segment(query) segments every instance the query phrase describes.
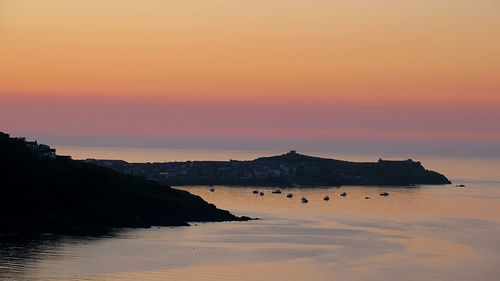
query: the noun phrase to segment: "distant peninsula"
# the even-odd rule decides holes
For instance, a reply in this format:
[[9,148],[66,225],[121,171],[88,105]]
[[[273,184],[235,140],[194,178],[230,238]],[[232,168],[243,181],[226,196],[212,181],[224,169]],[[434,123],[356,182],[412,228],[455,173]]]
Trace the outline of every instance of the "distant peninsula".
[[179,226],[188,225],[188,222],[204,222],[248,220],[248,217],[238,217],[205,201],[201,197],[137,176],[123,174],[112,169],[98,166],[74,160],[67,156],[57,156],[55,150],[46,145],[27,141],[23,138],[11,138],[8,134],[0,133],[0,234],[28,234],[47,233],[70,234],[91,234],[108,231],[112,228],[163,226]]
[[300,154],[295,151],[281,155],[261,158],[247,161],[197,161],[154,163],[130,163],[119,160],[104,160],[88,159],[83,162],[111,168],[124,173],[139,176],[165,184],[177,186],[186,185],[222,185],[245,186],[298,186],[305,187],[328,186],[355,185],[406,186],[430,184],[435,185],[452,183],[443,175],[434,171],[426,170],[421,163],[412,160],[392,161],[380,159],[376,162],[353,162],[309,156]]

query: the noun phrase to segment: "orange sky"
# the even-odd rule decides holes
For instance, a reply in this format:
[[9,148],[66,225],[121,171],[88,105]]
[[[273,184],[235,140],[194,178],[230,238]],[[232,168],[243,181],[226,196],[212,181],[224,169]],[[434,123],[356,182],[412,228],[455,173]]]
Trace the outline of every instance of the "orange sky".
[[[496,140],[500,130],[490,119],[498,117],[496,109],[500,104],[500,2],[491,0],[395,1],[257,0],[247,1],[225,0],[175,0],[170,1],[150,0],[121,1],[117,0],[0,0],[0,91],[1,129],[21,134],[33,135],[52,131],[54,137],[75,134],[100,135],[108,129],[83,117],[98,110],[100,119],[115,119],[97,108],[102,100],[120,99],[119,110],[124,121],[139,100],[146,105],[137,110],[146,116],[150,106],[159,111],[175,111],[174,107],[192,107],[181,128],[169,123],[168,129],[186,137],[203,135],[199,128],[221,130],[225,136],[251,130],[264,140],[274,134],[287,135],[286,130],[295,130],[291,137],[307,140],[311,136],[306,131],[315,131],[315,138],[328,140],[338,133],[352,139],[372,137],[403,140],[417,134],[422,138],[451,139]],[[43,124],[10,122],[15,113],[22,114],[34,96],[47,103],[38,112]],[[168,137],[161,124],[151,119],[135,117],[143,122],[120,133],[131,135],[142,133]],[[345,106],[356,122],[347,122],[351,127],[324,124],[324,119],[338,119],[339,115],[328,111],[325,105]],[[65,117],[53,109],[61,101],[82,114],[68,129],[54,121]],[[439,112],[444,106],[451,116],[446,123],[439,121],[428,129],[419,120],[418,108],[435,118],[440,119]],[[253,123],[220,121],[233,118],[212,103],[235,108],[246,117],[241,120],[256,119]],[[261,105],[278,104],[259,118],[251,114]],[[407,119],[408,125],[391,126],[393,118]],[[370,125],[374,115],[390,125]],[[198,112],[204,105],[219,112],[204,114]],[[147,132],[138,132],[148,123],[158,123]],[[302,123],[295,128],[278,117],[285,116],[293,123]],[[396,108],[411,108],[413,113],[407,116]],[[467,110],[467,118],[458,113],[472,104],[475,108]],[[458,127],[453,120],[472,119]],[[297,118],[295,109],[310,117]],[[111,122],[105,122],[110,129],[118,125]],[[83,99],[87,106],[78,108]],[[204,123],[225,125],[209,126]]]

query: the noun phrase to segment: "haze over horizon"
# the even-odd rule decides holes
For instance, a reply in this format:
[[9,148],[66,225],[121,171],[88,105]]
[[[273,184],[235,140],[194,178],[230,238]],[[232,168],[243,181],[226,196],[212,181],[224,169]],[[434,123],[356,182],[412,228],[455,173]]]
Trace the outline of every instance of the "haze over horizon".
[[473,1],[378,1],[262,1],[198,0],[170,1],[104,1],[21,0],[0,2],[0,124],[0,130],[18,136],[26,136],[51,145],[78,146],[116,146],[214,149],[328,151],[342,152],[459,155],[500,157],[500,17],[500,2],[487,0]]

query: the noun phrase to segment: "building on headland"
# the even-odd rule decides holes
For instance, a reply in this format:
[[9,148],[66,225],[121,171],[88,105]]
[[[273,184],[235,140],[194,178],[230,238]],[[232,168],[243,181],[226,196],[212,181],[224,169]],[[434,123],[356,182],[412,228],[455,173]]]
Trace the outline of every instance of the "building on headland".
[[71,156],[60,156],[56,155],[56,150],[47,145],[43,144],[39,144],[37,140],[31,141],[26,141],[26,138],[22,137],[15,138],[11,138],[9,134],[7,134],[0,132],[0,138],[5,139],[10,139],[15,141],[18,145],[22,145],[26,147],[28,151],[39,159],[57,159],[55,158],[64,159],[71,159]]
[[303,155],[292,150],[285,154],[244,161],[233,160],[227,161],[201,161],[150,163],[128,163],[123,161],[101,160],[85,160],[90,163],[110,167],[122,172],[140,176],[171,185],[210,185],[214,184],[221,185],[251,185],[314,186],[363,185],[373,184],[378,185],[441,184],[450,182],[445,177],[432,171],[428,171],[418,162],[411,160],[404,160],[400,161],[380,159],[376,162],[364,162],[360,163]]
[[27,147],[35,154],[40,158],[44,158],[55,159],[56,157],[56,150],[47,145],[41,144],[37,144],[39,143],[35,140],[36,141],[26,142]]

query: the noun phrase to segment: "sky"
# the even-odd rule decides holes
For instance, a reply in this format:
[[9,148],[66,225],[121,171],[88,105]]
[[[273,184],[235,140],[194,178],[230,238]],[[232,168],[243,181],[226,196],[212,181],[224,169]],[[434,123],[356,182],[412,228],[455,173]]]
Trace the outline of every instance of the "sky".
[[170,1],[150,0],[0,0],[0,130],[18,136],[25,136],[54,145],[81,146],[119,146],[218,149],[337,151],[339,152],[453,154],[500,157],[500,2],[495,0],[395,1],[271,0],[174,0]]

